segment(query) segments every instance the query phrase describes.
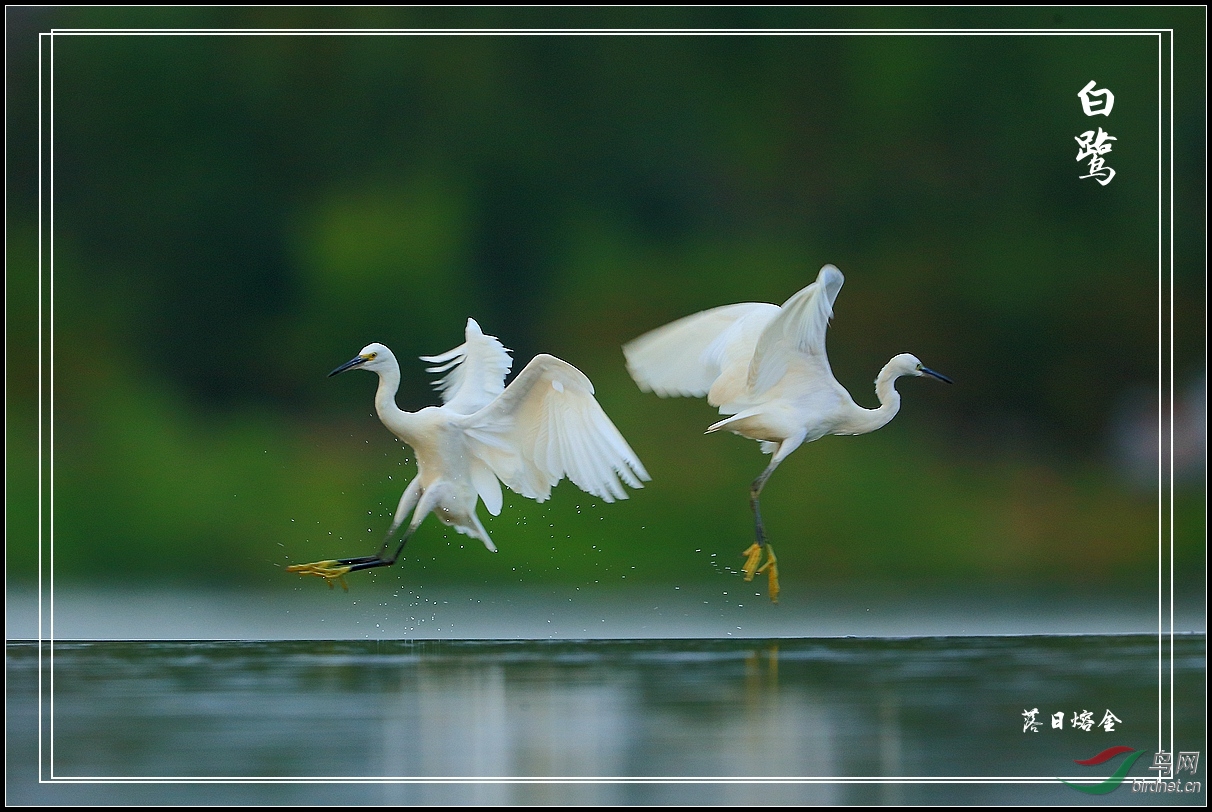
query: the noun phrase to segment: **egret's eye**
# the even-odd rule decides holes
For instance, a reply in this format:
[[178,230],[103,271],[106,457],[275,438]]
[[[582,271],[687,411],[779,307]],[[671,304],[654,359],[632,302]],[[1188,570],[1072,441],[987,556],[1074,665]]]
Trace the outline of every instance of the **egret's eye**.
[[366,357],[367,360],[372,360],[376,358],[377,356],[377,352],[370,352]]

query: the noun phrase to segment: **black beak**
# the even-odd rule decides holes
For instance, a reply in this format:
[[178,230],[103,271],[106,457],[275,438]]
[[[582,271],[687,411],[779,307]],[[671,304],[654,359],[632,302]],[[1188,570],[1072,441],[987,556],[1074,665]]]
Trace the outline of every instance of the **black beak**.
[[923,366],[920,370],[922,374],[931,376],[939,380],[950,384],[954,383],[953,380],[946,376]]
[[353,358],[335,369],[328,374],[328,377],[332,377],[350,369],[357,367],[365,363],[368,359],[360,355]]

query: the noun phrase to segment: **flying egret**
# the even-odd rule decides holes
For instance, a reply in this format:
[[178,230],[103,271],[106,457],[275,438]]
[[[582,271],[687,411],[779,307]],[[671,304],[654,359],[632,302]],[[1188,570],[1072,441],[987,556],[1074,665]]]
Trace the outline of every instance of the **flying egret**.
[[[623,347],[629,372],[641,389],[662,396],[703,396],[726,417],[708,427],[707,433],[725,430],[759,441],[762,452],[772,454],[771,461],[750,487],[750,504],[754,515],[756,542],[742,554],[747,557],[743,568],[747,582],[757,573],[768,572],[770,598],[776,602],[779,590],[777,560],[767,539],[760,512],[759,498],[764,485],[778,465],[801,444],[829,435],[856,435],[872,432],[888,423],[897,414],[901,400],[894,383],[900,376],[930,376],[951,384],[951,379],[925,367],[915,356],[906,353],[895,356],[881,370],[875,381],[878,409],[860,408],[833,376],[825,351],[825,333],[835,299],[845,279],[834,265],[824,265],[815,281],[789,298],[782,306],[764,303],[743,303],[723,306],[691,315],[646,333]],[[758,568],[764,547],[767,561]]]
[[[418,473],[405,489],[384,542],[376,555],[288,566],[288,571],[339,581],[347,589],[343,576],[349,572],[392,565],[413,533],[430,512],[461,533],[480,540],[491,552],[497,549],[475,512],[480,498],[491,515],[499,515],[503,503],[500,482],[521,495],[543,502],[549,497],[551,488],[566,476],[581,489],[608,502],[629,496],[619,480],[636,489],[650,478],[638,458],[595,399],[590,379],[572,365],[548,354],[536,355],[506,388],[503,382],[513,363],[508,351],[495,337],[484,334],[475,320],[468,318],[463,345],[436,356],[420,357],[433,365],[426,371],[447,374],[433,384],[441,393],[443,404],[407,413],[395,403],[401,370],[391,350],[379,343],[369,344],[349,361],[333,370],[328,377],[359,367],[379,375],[374,407],[383,425],[415,451]],[[411,520],[393,555],[387,556],[392,538],[411,511]]]

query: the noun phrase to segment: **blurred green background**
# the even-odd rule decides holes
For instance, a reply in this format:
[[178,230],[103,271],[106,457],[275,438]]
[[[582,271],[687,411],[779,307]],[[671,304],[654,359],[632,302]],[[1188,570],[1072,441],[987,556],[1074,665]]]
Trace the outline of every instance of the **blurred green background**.
[[[353,36],[57,36],[43,46],[46,192],[38,287],[38,32],[53,28],[668,27],[1176,26],[1174,121],[1174,379],[1180,392],[1174,530],[1177,577],[1204,583],[1205,11],[773,9],[48,9],[8,7],[7,564],[10,582],[34,579],[38,562],[38,410],[41,391],[45,501],[57,582],[280,583],[284,564],[373,551],[415,463],[372,414],[373,375],[324,376],[371,340],[389,344],[405,367],[398,403],[410,411],[438,401],[418,356],[455,347],[469,315],[514,351],[516,373],[538,351],[564,357],[592,378],[602,404],[654,477],[627,501],[606,506],[565,481],[542,506],[509,492],[500,517],[480,513],[501,552],[495,556],[430,518],[410,543],[403,565],[365,577],[391,583],[693,583],[733,576],[753,533],[746,487],[767,462],[751,440],[702,433],[717,416],[703,400],[660,400],[629,381],[619,346],[647,330],[701,309],[739,301],[782,302],[832,262],[847,275],[828,340],[834,372],[862,406],[877,406],[871,381],[888,357],[908,350],[957,381],[952,387],[903,380],[901,415],[871,436],[822,439],[789,457],[764,492],[763,509],[787,584],[883,580],[1157,589],[1159,520],[1156,455],[1159,328],[1168,354],[1170,315],[1158,299],[1158,43],[1154,36]],[[1099,125],[1118,139],[1105,160],[1117,173],[1108,187],[1081,178],[1074,137]],[[1112,115],[1087,119],[1075,94],[1091,79],[1116,94]]]

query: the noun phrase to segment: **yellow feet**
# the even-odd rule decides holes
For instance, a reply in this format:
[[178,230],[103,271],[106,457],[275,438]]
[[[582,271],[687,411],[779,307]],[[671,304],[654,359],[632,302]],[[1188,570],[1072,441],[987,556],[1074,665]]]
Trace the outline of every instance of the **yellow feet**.
[[748,557],[742,568],[745,574],[745,581],[752,581],[755,575],[761,556],[763,548],[754,542],[747,550],[741,554]]
[[772,602],[777,604],[780,590],[778,579],[778,575],[777,560],[771,545],[766,544],[767,556],[766,562],[757,571],[758,573],[767,572],[769,583],[769,595]]
[[333,580],[339,581],[344,591],[349,591],[343,576],[351,570],[350,566],[338,564],[337,560],[327,560],[307,564],[291,565],[286,568],[288,572],[296,572],[302,575],[311,575],[325,578],[330,588],[333,588]]
[[[741,554],[748,558],[742,568],[745,574],[745,581],[751,581],[756,574],[767,573],[769,581],[769,594],[772,602],[777,603],[777,598],[780,590],[778,578],[777,560],[771,545],[767,544],[763,546],[754,543]],[[764,549],[768,555],[765,564],[758,566]]]

